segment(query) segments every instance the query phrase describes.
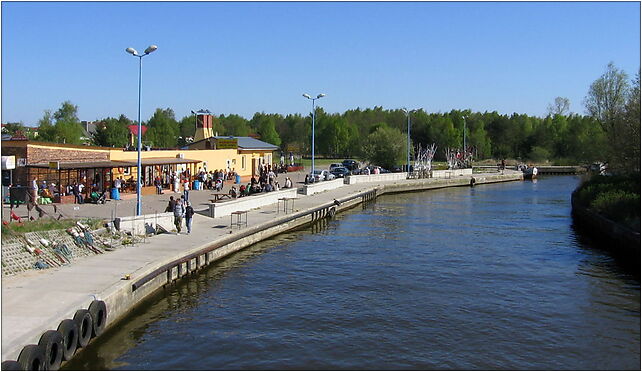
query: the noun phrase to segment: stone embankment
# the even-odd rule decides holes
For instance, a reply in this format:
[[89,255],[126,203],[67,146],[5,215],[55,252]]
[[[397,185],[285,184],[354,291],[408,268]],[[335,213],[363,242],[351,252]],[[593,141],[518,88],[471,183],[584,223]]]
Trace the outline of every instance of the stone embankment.
[[503,175],[495,172],[438,179],[391,180],[348,184],[308,196],[299,194],[289,207],[279,203],[246,210],[247,226],[232,226],[230,216],[207,218],[209,208],[194,216],[192,235],[159,234],[130,246],[104,254],[85,257],[71,265],[40,271],[31,271],[3,278],[2,325],[2,354],[3,366],[9,368],[18,364],[12,361],[19,361],[23,369],[36,368],[43,365],[54,369],[73,356],[77,348],[85,347],[88,341],[126,317],[133,308],[152,293],[176,280],[213,262],[262,240],[335,214],[386,193],[410,192],[449,187],[478,185],[486,183],[517,181],[522,179],[522,172],[506,171]]

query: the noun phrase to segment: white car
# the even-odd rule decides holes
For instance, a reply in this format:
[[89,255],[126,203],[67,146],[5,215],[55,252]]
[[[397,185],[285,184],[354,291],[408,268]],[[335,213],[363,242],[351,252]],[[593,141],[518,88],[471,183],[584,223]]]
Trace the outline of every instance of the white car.
[[327,170],[323,170],[315,169],[311,174],[312,177],[314,177],[315,182],[323,181],[327,180],[331,180],[335,178],[335,176]]

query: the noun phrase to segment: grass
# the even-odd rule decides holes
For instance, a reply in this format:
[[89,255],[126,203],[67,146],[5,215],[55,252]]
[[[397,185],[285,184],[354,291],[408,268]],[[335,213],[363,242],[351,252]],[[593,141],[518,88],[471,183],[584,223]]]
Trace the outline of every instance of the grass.
[[46,218],[48,219],[41,219],[34,221],[27,221],[20,223],[16,222],[12,222],[8,225],[2,225],[1,230],[3,235],[12,236],[21,235],[30,232],[45,231],[67,229],[76,225],[76,221],[80,221],[89,226],[92,230],[101,227],[103,222],[99,219],[66,219],[56,220]]

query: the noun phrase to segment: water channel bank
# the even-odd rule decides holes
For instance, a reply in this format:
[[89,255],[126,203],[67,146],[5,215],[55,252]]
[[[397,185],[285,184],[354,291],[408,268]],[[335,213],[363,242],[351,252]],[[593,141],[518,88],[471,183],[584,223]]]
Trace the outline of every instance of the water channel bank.
[[[335,213],[354,206],[376,196],[391,192],[419,191],[425,189],[470,185],[470,176],[443,180],[407,180],[384,183],[347,185],[334,190],[297,199],[295,210],[289,214],[277,213],[274,205],[254,210],[248,212],[248,228],[230,230],[228,217],[213,219],[196,214],[194,221],[194,234],[177,236],[167,234],[155,236],[143,244],[104,255],[89,257],[73,265],[40,272],[34,272],[3,279],[2,326],[2,360],[16,360],[24,345],[37,344],[44,331],[57,328],[62,319],[72,318],[78,309],[87,309],[95,298],[104,301],[107,308],[106,328],[109,328],[125,317],[134,306],[158,289],[175,279],[256,242],[309,223],[330,213]],[[521,180],[521,173],[475,175],[477,184]],[[130,275],[131,280],[120,280],[126,274]]]

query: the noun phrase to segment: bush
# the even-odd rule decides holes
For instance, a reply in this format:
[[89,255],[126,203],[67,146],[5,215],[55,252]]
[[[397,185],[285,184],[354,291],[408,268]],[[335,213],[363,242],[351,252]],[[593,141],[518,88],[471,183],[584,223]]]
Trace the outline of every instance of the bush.
[[580,186],[575,192],[577,202],[595,212],[635,230],[640,231],[640,175],[637,174],[622,176],[595,176]]

